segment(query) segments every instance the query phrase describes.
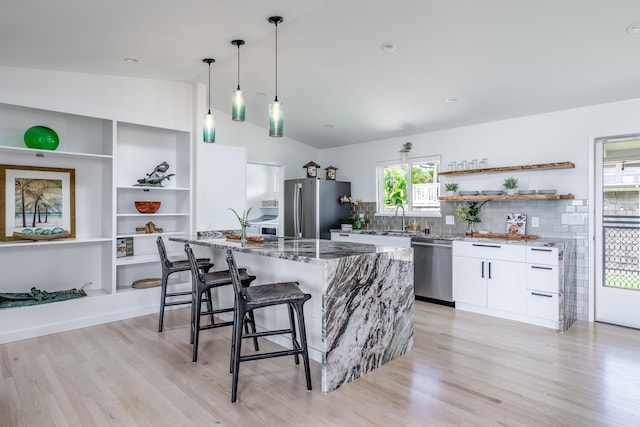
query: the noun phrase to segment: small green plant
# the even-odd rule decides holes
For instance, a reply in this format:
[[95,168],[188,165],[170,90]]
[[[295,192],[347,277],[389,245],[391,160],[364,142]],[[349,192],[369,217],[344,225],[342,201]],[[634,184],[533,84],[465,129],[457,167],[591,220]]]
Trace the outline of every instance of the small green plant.
[[503,187],[507,189],[514,189],[518,187],[518,179],[511,177],[509,177],[505,179],[503,183]]
[[455,210],[455,214],[458,219],[462,221],[471,222],[480,222],[479,216],[481,208],[488,202],[486,200],[482,202],[477,202],[473,201],[471,202],[467,202],[467,205],[458,205]]
[[248,216],[252,208],[247,209],[249,210],[244,210],[243,213],[242,218],[233,208],[229,208],[229,210],[233,212],[238,220],[242,228],[247,227],[251,224],[248,221]]
[[458,191],[459,185],[458,183],[445,183],[445,190],[447,191],[451,191],[455,192]]

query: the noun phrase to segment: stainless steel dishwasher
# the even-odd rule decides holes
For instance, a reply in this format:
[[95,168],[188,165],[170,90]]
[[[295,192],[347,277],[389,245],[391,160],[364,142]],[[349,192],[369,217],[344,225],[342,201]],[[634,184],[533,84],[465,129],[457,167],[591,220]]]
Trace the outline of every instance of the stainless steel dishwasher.
[[414,281],[415,295],[416,299],[454,307],[452,284],[452,241],[444,238],[432,237],[413,237],[411,244],[414,250]]

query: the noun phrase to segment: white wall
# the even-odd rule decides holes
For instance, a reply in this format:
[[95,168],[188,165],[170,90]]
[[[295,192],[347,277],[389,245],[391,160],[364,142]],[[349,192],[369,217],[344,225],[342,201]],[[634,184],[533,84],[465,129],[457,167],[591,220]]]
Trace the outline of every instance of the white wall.
[[[333,165],[339,168],[338,179],[352,181],[352,196],[368,201],[374,201],[376,197],[375,180],[375,162],[381,160],[399,159],[403,143],[410,141],[414,145],[408,157],[441,155],[444,168],[452,161],[488,158],[490,167],[568,161],[574,162],[577,167],[573,170],[522,172],[517,173],[522,188],[540,189],[545,188],[557,189],[562,194],[571,193],[580,199],[588,199],[589,143],[591,137],[640,132],[640,99],[626,101],[481,124],[433,132],[429,132],[329,149],[321,151],[320,163]],[[462,189],[483,189],[500,188],[504,175],[473,175],[473,182],[464,182],[479,187]],[[462,178],[456,177],[462,183]]]
[[135,78],[16,68],[0,67],[0,102],[102,118],[108,118],[154,126],[190,131],[192,124],[192,85],[187,83]]

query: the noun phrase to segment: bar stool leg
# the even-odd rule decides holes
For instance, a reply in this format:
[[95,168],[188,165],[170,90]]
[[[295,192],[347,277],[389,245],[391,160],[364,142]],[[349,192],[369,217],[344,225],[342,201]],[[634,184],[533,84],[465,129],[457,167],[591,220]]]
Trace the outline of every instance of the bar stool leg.
[[301,344],[302,348],[302,354],[305,371],[306,380],[307,384],[307,390],[312,390],[310,370],[309,364],[308,349],[307,345],[306,332],[303,309],[303,304],[299,303],[295,303],[295,308],[297,313]]
[[158,332],[162,332],[163,328],[163,323],[165,307],[166,294],[167,292],[168,275],[163,271],[162,277],[161,300],[160,304],[159,321]]
[[[253,333],[257,333],[254,315],[254,311],[249,311],[247,314],[248,317],[247,322],[251,327]],[[253,341],[254,345],[254,349],[256,352],[259,351],[258,338],[254,336]]]
[[237,389],[239,374],[242,334],[242,322],[245,316],[244,307],[236,307],[234,325],[238,325],[238,327],[234,326],[233,334],[234,332],[233,341],[233,364],[232,373],[233,377],[232,382],[232,396],[231,401],[235,402],[237,398]]
[[202,291],[198,289],[196,292],[196,300],[192,303],[195,307],[194,315],[193,322],[194,320],[193,331],[193,355],[192,360],[194,363],[197,362],[197,355],[199,336],[200,325],[201,309]]
[[[299,345],[297,341],[295,323],[293,309],[293,304],[289,303],[288,306],[290,325],[292,344],[293,348],[299,348]],[[299,357],[297,353],[294,356],[295,364],[299,366]]]

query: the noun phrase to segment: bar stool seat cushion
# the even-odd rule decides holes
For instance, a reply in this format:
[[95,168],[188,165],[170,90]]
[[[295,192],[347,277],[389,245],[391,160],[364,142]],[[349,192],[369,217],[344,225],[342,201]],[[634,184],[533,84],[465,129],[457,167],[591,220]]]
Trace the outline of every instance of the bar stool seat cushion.
[[[245,297],[248,303],[255,304],[260,304],[277,303],[283,301],[301,300],[306,298],[306,294],[301,291],[297,283],[293,282],[283,282],[279,283],[269,284],[269,286],[260,286],[260,285],[249,287],[245,289]],[[240,270],[241,276],[242,280],[242,272]]]

